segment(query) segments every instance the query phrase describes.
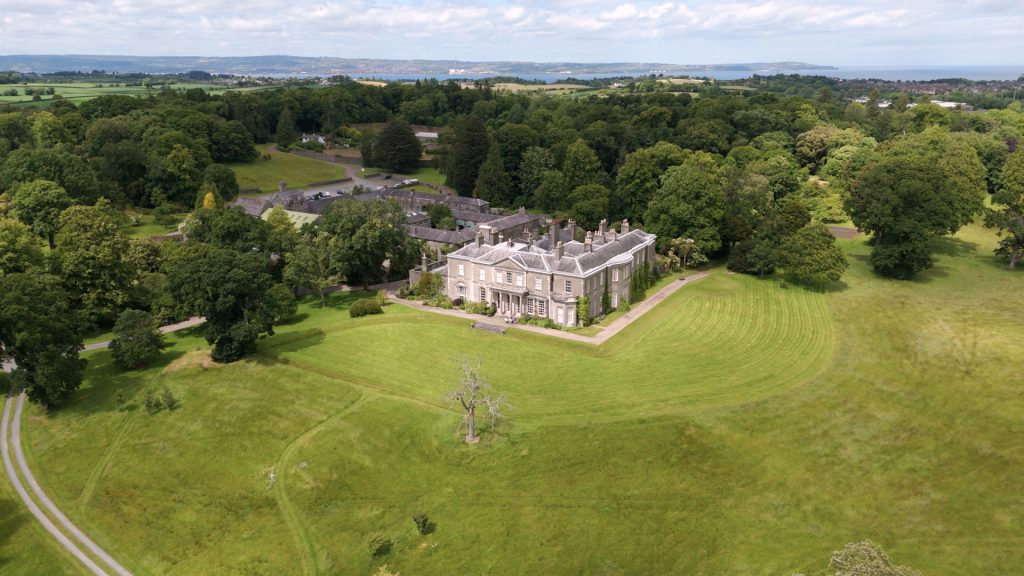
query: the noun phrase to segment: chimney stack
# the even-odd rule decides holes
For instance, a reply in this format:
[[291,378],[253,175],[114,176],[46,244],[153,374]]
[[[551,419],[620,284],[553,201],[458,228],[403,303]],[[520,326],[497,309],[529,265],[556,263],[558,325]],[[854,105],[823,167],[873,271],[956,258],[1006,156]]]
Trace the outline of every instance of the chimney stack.
[[550,225],[550,230],[549,234],[550,240],[550,246],[553,248],[560,243],[559,236],[560,225],[560,221],[556,218],[552,218]]
[[512,236],[510,235],[507,240],[508,247],[510,247],[510,248],[514,246],[514,241]]
[[622,222],[621,227],[621,234],[625,235],[629,233],[630,231],[630,225],[628,219],[624,219]]
[[564,250],[563,245],[561,241],[559,241],[556,246],[555,249],[555,256],[557,260],[560,260],[563,256]]
[[606,234],[608,230],[608,223],[607,219],[602,219],[599,224],[599,232],[602,236]]
[[421,255],[421,271],[423,272],[427,272],[428,270],[428,259],[426,255]]
[[499,244],[504,242],[504,234],[499,233],[498,236],[498,241],[497,243]]
[[584,242],[584,253],[589,253],[593,251],[593,233],[590,231],[588,231]]
[[478,229],[475,238],[475,244],[476,248],[480,248],[482,244],[482,233],[483,232]]
[[532,232],[528,230],[526,233],[526,239],[528,247],[532,248],[533,244]]
[[287,190],[287,188],[286,181],[280,179],[279,184],[279,193],[284,194]]
[[568,241],[574,241],[576,237],[576,230],[577,226],[575,221],[571,217],[568,221],[566,228],[568,232],[567,237],[568,235]]
[[617,239],[617,234],[615,230],[611,229],[609,232],[610,240],[611,242],[615,242]]

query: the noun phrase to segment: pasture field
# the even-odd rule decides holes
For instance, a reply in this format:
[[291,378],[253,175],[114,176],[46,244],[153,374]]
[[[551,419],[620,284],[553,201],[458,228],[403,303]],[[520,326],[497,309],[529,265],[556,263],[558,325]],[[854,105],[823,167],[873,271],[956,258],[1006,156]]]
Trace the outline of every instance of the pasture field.
[[532,84],[510,83],[496,83],[493,88],[500,91],[536,93],[554,94],[593,90],[590,86],[585,85],[564,83],[558,84]]
[[[261,157],[249,163],[231,163],[227,165],[235,172],[241,190],[258,190],[265,193],[277,191],[280,179],[286,181],[290,188],[298,188],[313,183],[345,178],[346,171],[344,166],[279,151],[265,144],[255,146]],[[262,158],[262,154],[270,154],[270,160]]]
[[[514,330],[500,336],[471,330],[465,321],[390,304],[381,316],[350,319],[346,310],[359,293],[334,293],[326,310],[303,303],[299,320],[261,342],[257,356],[229,366],[212,366],[198,331],[175,334],[161,364],[140,372],[118,373],[105,350],[88,354],[87,382],[66,408],[46,414],[33,407],[25,424],[27,455],[41,483],[74,520],[136,574],[372,574],[383,562],[403,574],[824,574],[830,553],[851,541],[870,539],[883,545],[895,560],[931,574],[1010,574],[1024,562],[1024,507],[1018,481],[1024,472],[1024,401],[1020,394],[1024,335],[1017,301],[1022,279],[991,257],[992,233],[974,226],[941,243],[935,269],[914,282],[893,282],[872,275],[863,238],[842,240],[852,263],[841,287],[825,295],[716,269],[709,278],[685,287],[600,348]],[[463,354],[482,358],[484,374],[512,405],[506,421],[474,447],[460,443],[457,414],[447,411],[443,397],[454,385],[453,359]],[[174,412],[147,413],[138,405],[145,388],[172,390],[182,403]],[[378,534],[392,541],[390,552],[375,560],[366,543]],[[417,511],[428,513],[435,529],[421,537],[410,518]],[[20,550],[0,540],[0,559]],[[124,406],[115,401],[118,389],[129,399]]]
[[[0,85],[0,101],[14,104],[35,105],[45,104],[53,100],[53,95],[41,95],[42,101],[33,101],[32,95],[25,95],[25,88],[35,90],[51,88],[64,99],[72,102],[78,103],[101,96],[113,94],[142,97],[158,93],[162,87],[157,85],[147,89],[145,86],[127,86],[115,83],[21,83]],[[183,90],[198,88],[205,90],[211,94],[221,94],[230,89],[223,86],[197,83],[182,83],[169,85],[171,90]],[[19,91],[17,96],[3,96],[3,92],[12,89]]]

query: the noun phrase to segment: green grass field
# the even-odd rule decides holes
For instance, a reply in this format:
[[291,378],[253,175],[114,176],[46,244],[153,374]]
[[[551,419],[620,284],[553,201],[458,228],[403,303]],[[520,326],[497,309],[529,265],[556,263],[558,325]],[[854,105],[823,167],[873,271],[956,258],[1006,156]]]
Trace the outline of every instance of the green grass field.
[[[60,95],[63,99],[78,103],[101,96],[112,94],[134,96],[147,96],[151,94],[155,95],[161,90],[161,86],[154,86],[148,89],[144,86],[126,86],[122,84],[116,86],[111,83],[28,83],[20,84],[0,85],[0,94],[7,90],[14,89],[18,91],[18,96],[6,96],[0,95],[0,102],[28,105],[37,104],[44,104],[54,99],[54,95],[41,95],[42,101],[33,101],[33,96],[24,94],[26,89],[35,90],[53,88],[56,95]],[[195,88],[201,88],[212,94],[221,94],[228,90],[224,87],[209,84],[189,83],[172,84],[170,89],[179,90],[185,90]]]
[[236,174],[241,189],[257,189],[263,192],[272,192],[278,189],[279,181],[285,180],[290,188],[297,188],[313,183],[345,178],[346,172],[343,166],[301,156],[269,149],[269,145],[256,145],[260,154],[269,153],[271,157],[268,161],[261,158],[249,163],[237,163],[229,164]]
[[[335,294],[326,311],[303,304],[299,320],[261,343],[257,357],[228,366],[212,366],[197,332],[175,336],[162,364],[143,372],[118,373],[105,351],[89,354],[88,380],[69,406],[52,414],[28,411],[26,449],[37,476],[66,512],[137,574],[370,574],[383,562],[403,574],[824,574],[830,552],[851,541],[870,539],[883,545],[895,560],[931,574],[1012,574],[1024,561],[1024,509],[1019,480],[1024,472],[1024,403],[1020,393],[1024,336],[1017,298],[1023,277],[1007,272],[991,255],[992,233],[972,226],[953,239],[942,240],[936,267],[916,282],[883,281],[870,272],[862,239],[842,241],[853,261],[843,289],[822,295],[716,269],[710,278],[685,287],[603,346],[595,347],[513,330],[502,336],[471,330],[466,321],[390,305],[384,315],[351,320],[345,310],[357,294]],[[484,373],[512,405],[507,421],[472,448],[459,442],[458,418],[442,402],[454,379],[452,360],[462,353],[482,357]],[[149,415],[138,406],[144,388],[170,388],[182,402],[177,410]],[[29,527],[19,526],[0,548],[0,558],[20,557]],[[395,542],[389,555],[373,560],[365,543],[379,533]],[[418,536],[410,516],[421,509],[437,524],[431,535]],[[124,407],[115,402],[118,389],[130,399]]]
[[[445,182],[446,176],[439,171],[437,167],[428,167],[426,168],[420,168],[414,172],[406,174],[395,174],[399,179],[414,178],[424,182],[443,186]],[[385,169],[374,167],[367,167],[363,170],[368,174],[376,172],[389,173]]]

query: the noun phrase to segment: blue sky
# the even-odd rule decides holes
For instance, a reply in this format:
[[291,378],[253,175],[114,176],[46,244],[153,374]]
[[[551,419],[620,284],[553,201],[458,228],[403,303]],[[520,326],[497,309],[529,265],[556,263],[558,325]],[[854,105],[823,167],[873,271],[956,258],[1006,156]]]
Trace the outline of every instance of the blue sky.
[[108,54],[225,56],[279,54],[368,58],[615,62],[661,62],[689,64],[768,61],[801,61],[842,66],[1024,64],[1024,0],[823,0],[701,1],[477,0],[414,2],[395,0],[357,0],[314,2],[270,0],[117,0],[105,1],[56,0],[0,1],[0,54]]

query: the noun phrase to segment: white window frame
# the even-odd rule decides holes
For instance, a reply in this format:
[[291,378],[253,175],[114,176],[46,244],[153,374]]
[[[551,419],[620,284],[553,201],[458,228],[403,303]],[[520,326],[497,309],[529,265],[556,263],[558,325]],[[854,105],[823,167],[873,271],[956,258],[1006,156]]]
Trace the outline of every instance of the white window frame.
[[612,278],[613,282],[618,282],[619,280],[619,271],[616,267],[612,272]]
[[534,299],[532,298],[528,298],[527,301],[527,309],[526,311],[528,315],[534,315],[535,308]]
[[612,307],[613,309],[617,309],[619,305],[619,294],[616,292],[612,294]]
[[564,309],[563,307],[558,307],[556,311],[556,322],[559,324],[564,324],[564,320],[565,316]]
[[479,271],[479,280],[482,281],[486,281],[486,271],[484,268],[480,268]]
[[459,263],[461,264],[458,264],[458,276],[462,277],[466,274],[464,274],[465,270],[464,264]]
[[538,307],[538,315],[542,317],[547,317],[547,301],[544,299],[538,299],[537,303]]
[[506,271],[505,274],[505,279],[507,284],[512,285],[513,283],[513,273],[510,271]]
[[461,297],[465,297],[466,295],[466,286],[462,284],[458,284],[457,283],[456,288],[457,295]]
[[518,287],[525,287],[525,275],[521,273],[516,273],[515,280],[515,285]]
[[481,287],[479,290],[479,297],[480,295],[479,301],[482,302],[486,302],[486,288]]
[[568,293],[572,293],[572,280],[567,278],[564,282],[565,293],[570,294]]
[[543,279],[539,276],[535,278],[535,290],[539,291],[543,289],[542,280]]
[[503,274],[501,270],[496,269],[494,272],[495,283],[500,284],[504,283],[503,282]]

